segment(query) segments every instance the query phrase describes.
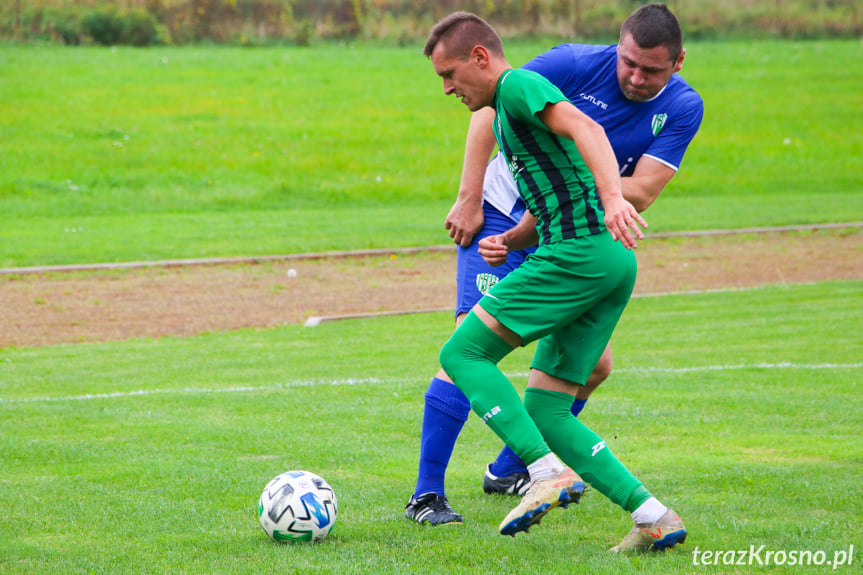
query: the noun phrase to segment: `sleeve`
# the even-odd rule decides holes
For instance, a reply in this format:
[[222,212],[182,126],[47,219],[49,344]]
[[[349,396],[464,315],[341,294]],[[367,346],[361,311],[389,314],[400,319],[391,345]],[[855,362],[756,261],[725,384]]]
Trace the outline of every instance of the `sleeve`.
[[575,56],[574,45],[570,44],[562,44],[538,56],[523,66],[524,69],[538,73],[547,79],[554,85],[560,87],[563,92],[567,94],[567,89],[579,76],[578,60]]
[[650,157],[678,171],[688,146],[698,131],[703,117],[703,102],[700,96],[693,91],[684,98],[678,100],[680,106],[670,115],[673,119],[671,123],[663,128],[645,152],[644,156]]
[[550,104],[568,100],[564,94],[555,86],[542,76],[528,72],[515,70],[503,82],[501,94],[502,104],[508,113],[518,120],[540,127],[545,127],[536,115],[543,110]]

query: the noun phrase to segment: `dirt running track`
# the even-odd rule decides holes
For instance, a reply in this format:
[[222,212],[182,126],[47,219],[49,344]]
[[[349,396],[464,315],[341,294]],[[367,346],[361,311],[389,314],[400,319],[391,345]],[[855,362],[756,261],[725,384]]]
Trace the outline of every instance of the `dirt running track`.
[[[0,348],[37,346],[167,336],[188,336],[205,332],[299,324],[314,316],[416,311],[453,308],[455,288],[455,250],[443,250],[372,256],[270,261],[263,263],[161,267],[99,271],[54,272],[0,275]],[[635,295],[760,286],[767,284],[863,279],[863,231],[859,227],[847,229],[643,240],[638,250],[639,274]]]

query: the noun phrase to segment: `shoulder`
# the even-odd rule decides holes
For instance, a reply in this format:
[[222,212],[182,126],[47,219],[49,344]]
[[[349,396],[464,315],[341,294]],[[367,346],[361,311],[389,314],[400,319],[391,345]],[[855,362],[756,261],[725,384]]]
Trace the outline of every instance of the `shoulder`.
[[522,69],[512,69],[505,72],[501,78],[500,85],[502,91],[521,91],[538,86],[552,85],[545,77],[538,73],[530,70]]
[[509,81],[524,82],[536,81],[537,78],[543,78],[540,74],[530,70],[522,68],[515,68],[504,72],[505,77],[501,81]]
[[542,110],[550,103],[555,103],[567,99],[561,90],[540,74],[528,70],[518,69],[513,69],[505,72],[500,78],[497,91],[498,105],[506,110],[513,118],[525,121],[535,121],[535,114]]
[[616,58],[616,45],[602,45],[567,43],[559,45],[536,57],[524,65],[525,69],[536,71],[542,74],[551,68],[567,70],[574,66],[587,66],[591,64],[601,64],[607,57]]
[[536,72],[530,70],[524,69],[513,69],[512,72],[514,77],[520,81],[529,82],[535,82],[544,80],[544,77]]
[[680,107],[691,109],[703,109],[703,100],[696,90],[689,85],[679,74],[674,74],[663,95]]
[[575,59],[590,58],[600,59],[609,55],[616,56],[616,45],[594,44],[564,43],[566,44],[561,44],[542,54],[530,62],[524,67],[529,67],[530,63],[543,58],[550,59],[567,59],[571,60]]
[[692,138],[699,129],[703,119],[704,111],[704,105],[701,96],[681,77],[675,74],[663,91],[652,104],[644,107],[641,111],[644,117],[651,117],[651,126],[655,126],[655,122],[659,121],[661,135],[653,134],[657,139],[669,142],[681,139],[687,142]]

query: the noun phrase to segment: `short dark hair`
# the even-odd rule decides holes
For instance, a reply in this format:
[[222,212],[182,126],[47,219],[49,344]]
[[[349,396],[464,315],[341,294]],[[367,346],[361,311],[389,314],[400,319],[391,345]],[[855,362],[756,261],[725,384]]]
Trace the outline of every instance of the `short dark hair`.
[[649,49],[661,46],[666,48],[672,61],[677,61],[682,51],[682,34],[678,19],[665,4],[657,3],[651,3],[640,7],[631,14],[624,22],[621,28],[620,36],[622,40],[627,34],[631,34],[636,44],[641,48]]
[[493,27],[480,17],[475,14],[467,12],[455,12],[440,20],[432,29],[423,51],[425,57],[431,57],[436,45],[445,38],[447,54],[451,57],[467,59],[475,46],[482,45],[495,55],[503,56],[503,48],[501,39]]

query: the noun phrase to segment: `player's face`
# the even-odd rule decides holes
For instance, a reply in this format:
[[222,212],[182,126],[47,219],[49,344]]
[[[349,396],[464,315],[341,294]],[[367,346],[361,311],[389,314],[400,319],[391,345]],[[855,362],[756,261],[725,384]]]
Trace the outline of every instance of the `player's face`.
[[682,51],[677,61],[670,59],[668,49],[662,46],[646,49],[640,48],[634,40],[631,34],[627,34],[618,44],[617,77],[620,88],[627,99],[637,102],[643,102],[651,99],[657,95],[671,79],[672,75],[681,69],[685,51]]
[[488,96],[488,87],[481,72],[473,58],[464,59],[448,56],[442,42],[436,45],[431,58],[436,74],[442,78],[445,95],[457,95],[470,111],[476,111],[490,104]]

